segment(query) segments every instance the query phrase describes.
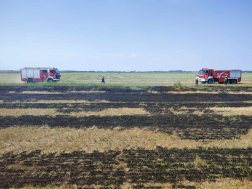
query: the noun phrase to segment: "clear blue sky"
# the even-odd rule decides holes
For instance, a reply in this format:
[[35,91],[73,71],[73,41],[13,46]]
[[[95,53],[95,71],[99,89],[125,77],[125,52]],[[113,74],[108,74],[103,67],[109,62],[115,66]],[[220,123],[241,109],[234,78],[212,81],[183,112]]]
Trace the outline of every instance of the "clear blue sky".
[[17,70],[26,66],[41,66],[57,67],[61,70],[106,71],[129,71],[134,70],[138,71],[177,70],[198,70],[204,67],[218,69],[233,69],[252,70],[252,0],[37,0],[0,0],[0,70],[11,69]]

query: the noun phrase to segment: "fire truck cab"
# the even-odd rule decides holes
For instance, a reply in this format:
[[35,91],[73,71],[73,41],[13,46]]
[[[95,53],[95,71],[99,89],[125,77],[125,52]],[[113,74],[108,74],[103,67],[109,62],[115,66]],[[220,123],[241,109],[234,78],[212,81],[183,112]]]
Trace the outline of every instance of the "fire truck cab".
[[215,70],[211,69],[204,68],[200,70],[198,75],[196,79],[198,79],[199,82],[213,84],[211,83],[217,82],[219,81],[214,80],[213,74],[214,76],[214,71]]
[[21,80],[27,82],[27,83],[34,82],[45,82],[60,81],[60,77],[61,77],[59,70],[56,68],[43,68],[25,67],[20,69],[21,76]]

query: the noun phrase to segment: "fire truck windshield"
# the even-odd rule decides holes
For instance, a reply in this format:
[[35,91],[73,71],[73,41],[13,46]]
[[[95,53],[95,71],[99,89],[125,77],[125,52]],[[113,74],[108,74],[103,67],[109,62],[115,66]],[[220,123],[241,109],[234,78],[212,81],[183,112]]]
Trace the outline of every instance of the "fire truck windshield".
[[205,70],[201,70],[200,69],[199,74],[205,74]]
[[59,70],[57,69],[56,68],[56,73],[59,74],[60,74]]

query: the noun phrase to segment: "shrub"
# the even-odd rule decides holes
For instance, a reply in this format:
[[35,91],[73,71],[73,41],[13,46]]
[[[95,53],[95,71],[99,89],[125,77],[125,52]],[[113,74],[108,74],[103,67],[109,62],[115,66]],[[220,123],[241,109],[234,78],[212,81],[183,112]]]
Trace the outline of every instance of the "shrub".
[[181,82],[180,81],[176,81],[178,82],[175,82],[174,87],[178,89],[184,88],[183,87],[183,86]]

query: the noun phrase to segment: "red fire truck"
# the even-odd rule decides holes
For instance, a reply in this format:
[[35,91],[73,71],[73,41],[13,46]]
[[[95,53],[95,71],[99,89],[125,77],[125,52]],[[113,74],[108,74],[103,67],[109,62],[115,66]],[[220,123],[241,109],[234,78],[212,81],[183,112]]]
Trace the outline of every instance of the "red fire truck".
[[27,83],[34,82],[45,82],[60,81],[60,73],[58,69],[56,68],[43,68],[25,67],[20,69],[21,76],[21,80],[27,82]]
[[217,70],[204,68],[200,70],[198,75],[196,77],[196,83],[197,81],[199,82],[211,84],[215,82],[222,83],[224,83],[224,79],[227,75],[228,79],[227,83],[230,84],[236,84],[236,83],[241,81],[241,70]]

